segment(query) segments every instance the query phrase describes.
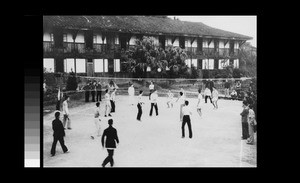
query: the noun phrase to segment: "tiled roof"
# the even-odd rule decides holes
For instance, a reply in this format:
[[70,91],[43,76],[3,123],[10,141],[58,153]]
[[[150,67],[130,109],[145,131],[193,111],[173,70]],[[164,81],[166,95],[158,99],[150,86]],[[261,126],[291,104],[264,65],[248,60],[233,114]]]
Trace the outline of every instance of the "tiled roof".
[[70,28],[79,29],[77,28],[96,29],[107,31],[124,32],[131,33],[154,34],[177,35],[194,36],[196,37],[201,36],[205,36],[220,37],[232,39],[247,40],[252,39],[252,37],[247,36],[211,27],[199,22],[191,22],[176,20],[170,18],[166,18],[154,16],[44,16],[43,20],[44,27],[59,27]]

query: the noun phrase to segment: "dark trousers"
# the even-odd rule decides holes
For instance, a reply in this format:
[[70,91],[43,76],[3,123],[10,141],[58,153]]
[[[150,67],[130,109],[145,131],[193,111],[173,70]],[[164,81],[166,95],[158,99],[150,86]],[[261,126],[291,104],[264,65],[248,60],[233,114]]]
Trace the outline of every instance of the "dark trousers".
[[182,127],[182,137],[185,137],[185,124],[189,125],[188,126],[189,134],[189,138],[192,138],[192,131],[190,117],[189,115],[185,115],[183,116]]
[[60,110],[60,104],[61,106],[60,101],[61,100],[58,100],[56,104],[56,110]]
[[113,158],[114,150],[107,149],[108,155],[105,159],[102,164],[102,166],[105,166],[109,161],[110,163],[110,165],[113,166],[114,162]]
[[209,98],[212,104],[212,98],[209,96],[205,96],[205,103],[207,103],[207,98]]
[[141,120],[142,112],[142,107],[140,103],[138,103],[137,106],[138,109],[137,120]]
[[64,143],[64,141],[63,137],[55,137],[54,135],[54,139],[52,144],[51,153],[53,155],[55,155],[56,151],[56,147],[57,141],[59,141],[62,148],[63,152],[66,152],[68,150]]
[[153,103],[151,103],[151,105],[150,114],[148,115],[152,116],[153,106],[155,107],[155,111],[157,116],[158,114],[158,108],[157,104]]
[[101,91],[97,91],[96,96],[96,100],[98,101],[102,101],[101,98]]
[[89,102],[89,97],[90,95],[89,91],[85,91],[85,102]]
[[150,99],[150,97],[153,92],[153,90],[150,90],[149,97],[149,101]]
[[111,106],[111,113],[115,112],[115,102],[112,100],[110,100]]
[[248,123],[246,122],[242,122],[242,137],[243,139],[247,139],[249,136]]
[[91,91],[92,98],[92,102],[95,102],[95,94],[96,92],[95,91]]

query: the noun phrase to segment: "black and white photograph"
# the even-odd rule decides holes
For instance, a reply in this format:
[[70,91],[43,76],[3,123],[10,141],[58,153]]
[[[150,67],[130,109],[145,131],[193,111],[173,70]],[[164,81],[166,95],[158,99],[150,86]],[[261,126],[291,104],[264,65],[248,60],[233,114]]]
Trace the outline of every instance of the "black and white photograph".
[[43,15],[43,68],[42,85],[43,89],[42,100],[42,144],[43,150],[41,159],[44,167],[91,167],[95,168],[160,167],[245,167],[257,168],[257,144],[258,140],[257,112],[257,15],[216,15],[212,16],[192,15],[73,15]]

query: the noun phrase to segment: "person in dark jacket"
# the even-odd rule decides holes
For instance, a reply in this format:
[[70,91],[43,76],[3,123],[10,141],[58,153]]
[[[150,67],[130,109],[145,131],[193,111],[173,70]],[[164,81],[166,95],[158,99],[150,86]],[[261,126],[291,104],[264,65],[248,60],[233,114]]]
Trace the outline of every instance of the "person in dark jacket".
[[96,100],[97,102],[102,101],[101,97],[102,91],[102,87],[100,82],[99,81],[96,85]]
[[86,84],[83,88],[84,91],[85,89],[85,102],[89,102],[90,94],[91,85],[90,82]]
[[58,110],[55,114],[55,120],[52,121],[52,128],[54,132],[53,135],[54,139],[52,145],[51,152],[50,152],[52,156],[55,156],[56,151],[56,147],[57,141],[59,141],[61,146],[64,153],[68,152],[68,148],[66,147],[64,143],[64,139],[65,133],[63,125],[61,120],[59,119],[60,113]]
[[110,119],[108,121],[109,127],[104,130],[101,140],[102,145],[103,149],[104,147],[107,149],[108,155],[105,159],[102,164],[102,167],[106,167],[105,166],[109,161],[111,166],[111,168],[114,164],[113,155],[114,154],[114,150],[116,147],[116,141],[119,145],[119,140],[118,138],[117,131],[116,129],[112,127],[113,121],[114,120]]
[[243,108],[244,108],[242,112],[240,113],[241,117],[242,127],[242,140],[246,140],[249,136],[248,123],[248,118],[249,110],[248,103],[245,101],[243,101]]

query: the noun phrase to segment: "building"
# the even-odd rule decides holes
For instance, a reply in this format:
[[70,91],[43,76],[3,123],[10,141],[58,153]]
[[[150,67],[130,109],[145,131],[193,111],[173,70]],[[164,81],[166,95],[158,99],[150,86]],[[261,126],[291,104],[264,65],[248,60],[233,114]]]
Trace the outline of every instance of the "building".
[[135,40],[144,36],[151,36],[155,38],[155,42],[164,48],[168,45],[178,46],[186,50],[190,58],[185,61],[189,68],[193,64],[197,69],[208,70],[221,69],[227,64],[233,63],[234,67],[239,67],[239,48],[248,40],[252,39],[251,37],[210,27],[202,23],[189,22],[171,19],[164,16],[43,16],[43,39],[44,67],[49,72],[68,72],[73,71],[78,75],[93,76],[126,77],[126,73],[122,72],[121,67],[121,50],[126,50],[135,45]]

